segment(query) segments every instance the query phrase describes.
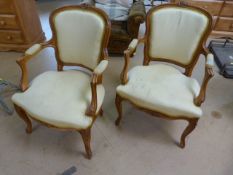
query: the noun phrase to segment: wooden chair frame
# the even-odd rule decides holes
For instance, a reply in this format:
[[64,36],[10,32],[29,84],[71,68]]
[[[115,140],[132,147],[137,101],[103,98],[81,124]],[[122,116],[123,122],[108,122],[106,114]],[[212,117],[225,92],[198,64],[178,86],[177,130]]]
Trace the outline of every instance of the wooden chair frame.
[[[148,12],[146,20],[146,32],[144,37],[138,40],[137,44],[133,47],[129,47],[124,53],[125,63],[120,77],[122,85],[127,84],[128,80],[128,76],[127,75],[130,59],[135,54],[136,48],[139,43],[144,43],[145,47],[144,48],[144,56],[143,65],[148,66],[151,61],[160,61],[165,62],[172,63],[181,67],[185,69],[184,75],[190,77],[200,55],[201,54],[205,55],[207,62],[207,56],[210,52],[205,46],[206,41],[211,31],[212,27],[212,18],[210,14],[202,9],[197,7],[189,6],[182,4],[177,5],[173,4],[165,4],[154,7]],[[167,8],[165,7],[184,8],[196,11],[203,14],[208,17],[209,23],[204,34],[201,38],[197,48],[193,55],[193,56],[189,64],[185,65],[178,62],[169,60],[165,58],[153,58],[149,56],[149,49],[150,27],[149,29],[150,21],[150,17],[152,13],[162,8]],[[118,117],[114,124],[119,125],[122,118],[122,102],[127,101],[129,102],[138,109],[157,117],[166,119],[171,120],[184,120],[188,122],[188,124],[181,136],[179,144],[181,148],[185,148],[185,140],[188,135],[194,130],[197,124],[199,118],[195,117],[177,116],[170,116],[160,112],[156,111],[150,110],[146,108],[139,106],[132,101],[121,96],[117,92],[115,102],[118,113]],[[208,82],[214,75],[212,67],[205,65],[205,73],[201,87],[199,95],[194,99],[195,106],[201,106],[205,99],[206,90]]]
[[[108,54],[107,47],[109,39],[111,29],[111,25],[109,20],[107,16],[103,11],[85,4],[76,6],[68,6],[57,9],[50,14],[50,24],[52,31],[52,39],[46,42],[40,44],[39,48],[34,50],[32,54],[27,54],[26,50],[25,56],[16,61],[20,67],[22,72],[21,83],[21,90],[26,91],[29,86],[28,75],[27,63],[44,48],[51,47],[55,49],[55,55],[57,63],[57,71],[63,71],[63,66],[78,66],[84,68],[84,70],[88,70],[92,72],[91,76],[92,76],[90,84],[92,94],[91,103],[86,111],[86,115],[91,116],[93,119],[92,124],[86,129],[81,129],[79,130],[75,128],[60,128],[56,126],[40,121],[27,113],[24,109],[14,104],[16,111],[20,117],[26,124],[26,133],[32,133],[32,123],[30,119],[34,120],[45,125],[46,126],[51,128],[55,128],[66,131],[69,130],[73,130],[77,131],[81,134],[84,144],[88,160],[92,155],[90,144],[91,138],[91,128],[94,122],[98,115],[103,115],[102,106],[97,114],[97,93],[96,89],[97,85],[102,83],[102,73],[100,74],[95,73],[94,70],[81,64],[77,64],[64,62],[60,59],[59,51],[57,47],[57,41],[56,32],[54,24],[54,16],[59,13],[66,10],[87,10],[90,12],[95,13],[101,16],[105,22],[105,29],[102,40],[102,46],[98,61],[99,63],[103,60],[108,60]],[[81,69],[77,71],[82,71]]]

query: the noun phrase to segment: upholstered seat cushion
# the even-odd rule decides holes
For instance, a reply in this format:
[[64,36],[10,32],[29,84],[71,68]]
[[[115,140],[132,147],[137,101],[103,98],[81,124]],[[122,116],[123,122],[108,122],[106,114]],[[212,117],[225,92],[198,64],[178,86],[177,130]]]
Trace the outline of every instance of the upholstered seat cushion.
[[[79,71],[66,71],[58,72],[54,71],[50,71],[42,74],[38,76],[33,80],[29,89],[22,93],[16,93],[12,98],[13,102],[17,105],[21,107],[32,117],[38,120],[61,128],[65,128],[84,129],[91,125],[92,121],[91,117],[85,115],[85,112],[91,102],[91,94],[90,77],[89,75]],[[97,85],[97,96],[98,100],[97,105],[97,111],[99,111],[103,101],[105,91],[103,85]]]
[[137,66],[130,70],[128,74],[129,82],[125,85],[121,85],[117,87],[117,93],[124,98],[128,99],[138,106],[146,108],[151,110],[156,111],[172,116],[200,117],[202,114],[201,108],[196,106],[193,101],[196,96],[198,96],[200,89],[200,87],[198,83],[195,79],[187,77],[174,67],[168,65],[162,64],[154,64],[156,65],[144,66]]

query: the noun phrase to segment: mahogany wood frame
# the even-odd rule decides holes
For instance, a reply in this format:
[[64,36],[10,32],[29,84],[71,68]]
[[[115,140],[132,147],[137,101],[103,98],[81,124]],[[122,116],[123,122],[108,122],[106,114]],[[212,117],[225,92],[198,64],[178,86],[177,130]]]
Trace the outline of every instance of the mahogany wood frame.
[[97,93],[96,88],[97,84],[102,84],[102,74],[98,74],[94,73],[92,68],[80,64],[63,62],[60,58],[59,51],[57,46],[57,42],[56,31],[54,25],[54,17],[59,13],[68,10],[84,10],[89,12],[94,13],[102,18],[105,23],[105,26],[103,34],[101,51],[98,59],[98,63],[103,60],[108,59],[108,54],[107,47],[109,39],[111,29],[111,25],[109,20],[106,14],[101,10],[90,6],[86,4],[76,6],[67,6],[54,10],[50,16],[50,24],[52,31],[52,39],[46,42],[40,44],[41,48],[31,55],[26,55],[22,58],[16,61],[20,67],[22,72],[21,83],[21,87],[22,91],[26,91],[29,86],[28,75],[27,62],[33,58],[38,53],[43,49],[47,47],[53,47],[55,51],[55,55],[57,62],[57,71],[63,71],[63,66],[78,66],[83,68],[92,72],[92,76],[90,84],[91,88],[92,96],[91,103],[86,110],[86,115],[87,115],[93,118],[91,125],[87,129],[65,128],[61,128],[54,125],[49,124],[39,120],[34,117],[29,115],[25,110],[18,105],[14,104],[15,109],[21,119],[23,119],[26,124],[26,131],[28,134],[32,133],[32,124],[31,119],[43,124],[48,127],[62,130],[66,131],[69,130],[73,130],[77,131],[81,134],[84,144],[88,160],[92,155],[90,144],[91,138],[91,130],[92,126],[98,115],[103,115],[102,106],[98,112],[97,109]]
[[[151,61],[160,61],[165,62],[172,63],[181,67],[185,69],[184,75],[189,77],[192,75],[192,71],[200,55],[200,54],[204,54],[207,60],[207,55],[210,53],[205,46],[206,41],[211,31],[212,27],[212,18],[210,14],[202,9],[197,7],[189,6],[182,4],[177,5],[173,4],[164,4],[151,8],[147,14],[146,23],[146,32],[144,37],[138,40],[138,44],[143,42],[145,46],[144,49],[144,56],[143,65],[148,66]],[[149,39],[151,31],[150,30],[150,18],[151,14],[162,8],[168,8],[166,7],[179,8],[184,8],[196,11],[205,15],[209,19],[209,23],[201,38],[190,62],[185,65],[178,62],[169,60],[165,58],[154,58],[150,57],[149,52],[149,45],[150,47]],[[132,101],[128,99],[121,96],[117,93],[116,95],[115,102],[118,113],[118,117],[115,122],[116,125],[119,125],[122,118],[122,102],[127,101],[137,108],[154,116],[170,120],[184,120],[188,122],[188,124],[181,136],[179,144],[181,148],[185,148],[185,140],[188,135],[194,130],[197,124],[199,118],[195,117],[179,116],[172,116],[156,111],[145,108],[140,106],[136,104]],[[197,106],[201,106],[205,99],[206,90],[209,80],[213,77],[214,73],[212,68],[206,65],[205,68],[205,73],[203,81],[201,87],[199,95],[194,99],[194,104]],[[127,75],[130,59],[134,54],[136,50],[136,46],[135,48],[128,48],[124,53],[125,63],[120,77],[122,85],[127,84],[128,80],[128,76]]]

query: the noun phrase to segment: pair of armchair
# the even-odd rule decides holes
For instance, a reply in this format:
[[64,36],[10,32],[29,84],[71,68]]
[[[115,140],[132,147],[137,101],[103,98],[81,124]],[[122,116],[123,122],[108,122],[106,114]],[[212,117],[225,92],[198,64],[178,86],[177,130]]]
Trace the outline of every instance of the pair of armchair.
[[[27,50],[24,57],[17,61],[22,70],[21,88],[23,92],[15,94],[12,98],[16,111],[26,124],[26,132],[31,134],[32,130],[31,118],[47,126],[64,130],[73,130],[77,131],[81,134],[85,147],[88,159],[92,154],[90,146],[91,136],[91,128],[98,115],[103,115],[102,106],[105,92],[102,83],[102,75],[108,64],[108,56],[107,47],[111,29],[109,20],[106,14],[99,9],[85,5],[73,6],[63,7],[54,11],[50,17],[50,23],[52,30],[53,36],[51,40],[45,43],[35,45]],[[212,18],[208,13],[198,8],[186,6],[166,4],[161,6],[155,7],[148,12],[146,22],[146,33],[144,38],[140,39],[134,39],[124,53],[125,59],[125,64],[121,76],[121,85],[117,86],[116,105],[119,114],[116,124],[119,125],[122,117],[122,101],[127,100],[133,104],[138,108],[155,116],[171,120],[187,120],[189,124],[182,134],[180,144],[181,148],[185,146],[185,138],[195,127],[202,114],[201,108],[199,107],[205,98],[205,93],[208,81],[213,75],[213,57],[208,51],[205,46],[206,40],[211,30]],[[28,77],[27,62],[33,58],[38,52],[47,47],[53,47],[55,50],[58,71],[51,71],[43,73],[36,77],[29,86]],[[201,87],[196,80],[190,77],[193,69],[201,52],[206,56],[206,67],[205,76]],[[137,66],[128,72],[129,61],[134,54],[139,43],[145,43],[143,66]],[[185,69],[184,74],[173,66],[162,63],[149,65],[150,61],[155,61],[172,63]],[[63,66],[80,66],[85,69],[75,71],[73,70],[63,70]]]

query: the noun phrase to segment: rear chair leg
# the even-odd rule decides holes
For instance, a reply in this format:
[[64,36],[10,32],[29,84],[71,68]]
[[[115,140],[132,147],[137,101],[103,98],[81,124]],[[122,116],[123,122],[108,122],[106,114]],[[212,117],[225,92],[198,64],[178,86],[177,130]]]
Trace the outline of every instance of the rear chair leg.
[[26,129],[26,133],[30,134],[31,132],[32,134],[32,124],[30,118],[29,118],[24,110],[18,106],[14,104],[15,109],[21,119],[23,119],[27,126]]
[[118,118],[116,119],[115,124],[116,125],[118,126],[119,125],[122,118],[122,101],[123,101],[121,97],[117,94],[116,93],[115,103],[117,110],[118,114]]
[[99,114],[102,118],[103,116],[103,109],[101,107]]
[[88,129],[79,131],[82,137],[84,144],[87,156],[88,159],[91,159],[92,155],[90,144],[91,138],[91,130],[89,127]]
[[198,118],[196,119],[191,119],[187,120],[188,122],[188,126],[187,126],[182,134],[180,141],[180,147],[183,148],[185,147],[185,140],[188,135],[194,130],[197,124],[198,120]]

